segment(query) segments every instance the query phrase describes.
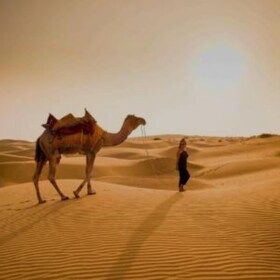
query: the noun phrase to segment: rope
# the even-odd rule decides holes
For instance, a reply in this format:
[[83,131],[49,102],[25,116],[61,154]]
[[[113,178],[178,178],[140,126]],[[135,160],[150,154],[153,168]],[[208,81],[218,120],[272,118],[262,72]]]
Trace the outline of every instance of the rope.
[[[153,160],[155,159],[153,158],[150,159],[150,156],[147,148],[144,146],[146,148],[144,148],[146,152],[147,159],[155,175],[156,176],[160,175],[157,172],[157,170],[155,166]],[[147,138],[145,128],[144,126],[141,126],[141,131],[143,139],[143,143],[146,144],[147,140]]]
[[[153,162],[154,157],[152,159],[147,148],[144,145],[144,147],[146,154],[147,159],[155,176],[158,176],[159,174]],[[144,126],[140,126],[141,130],[141,135],[143,140],[143,144],[146,144],[147,140],[147,138],[145,128]],[[140,178],[139,177],[138,183],[138,187],[141,187],[142,185]],[[115,176],[112,177],[120,177],[118,178],[124,177],[118,174]],[[107,177],[109,176],[104,176]]]
[[[143,143],[145,144],[147,140],[146,134],[145,127],[141,125],[141,134],[143,139]],[[145,148],[147,159],[149,158],[149,153],[147,148]]]

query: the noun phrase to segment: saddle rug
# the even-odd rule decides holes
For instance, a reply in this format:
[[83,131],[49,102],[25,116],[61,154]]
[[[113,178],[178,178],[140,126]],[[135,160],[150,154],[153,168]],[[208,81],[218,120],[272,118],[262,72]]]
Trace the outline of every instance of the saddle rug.
[[77,133],[83,132],[85,134],[93,134],[94,130],[94,128],[97,122],[96,121],[91,115],[88,111],[85,111],[85,115],[82,117],[75,117],[72,113],[68,114],[59,120],[57,120],[54,116],[50,114],[49,116],[46,124],[43,124],[43,127],[49,129],[54,136],[56,136],[60,137],[66,135],[71,135]]
[[82,150],[90,150],[95,147],[98,142],[102,137],[104,132],[104,130],[96,124],[94,128],[94,130],[92,134],[86,134],[82,132],[67,135],[59,136],[55,136],[54,135],[52,144],[55,149],[59,149],[61,153],[69,151],[70,153],[73,149]]
[[53,115],[49,114],[48,118],[47,123],[42,125],[44,128],[49,129],[53,137],[52,143],[54,148],[63,150],[78,149],[82,149],[91,147],[95,146],[102,136],[104,132],[104,130],[98,126],[96,121],[86,109],[84,117],[76,117],[71,113],[66,115],[58,121]]

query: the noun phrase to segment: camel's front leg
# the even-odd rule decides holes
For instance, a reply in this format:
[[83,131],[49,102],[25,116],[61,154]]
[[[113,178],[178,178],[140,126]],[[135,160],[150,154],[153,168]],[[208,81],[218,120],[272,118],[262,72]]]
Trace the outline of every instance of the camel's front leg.
[[54,157],[53,158],[49,160],[49,173],[48,178],[51,183],[54,187],[60,196],[61,198],[61,200],[68,200],[69,198],[62,193],[57,184],[55,178],[56,171],[57,159],[58,158]]
[[76,198],[79,198],[79,194],[80,192],[83,188],[87,182],[88,194],[95,194],[96,192],[92,190],[92,188],[90,182],[93,166],[95,158],[95,154],[91,154],[91,153],[86,155],[86,176],[82,183],[78,186],[78,188],[74,191],[73,192]]
[[86,180],[87,178],[87,183],[88,195],[91,195],[96,194],[96,191],[92,189],[91,182],[92,175],[94,163],[96,156],[96,154],[93,154],[88,156],[88,166]]
[[76,198],[79,198],[79,194],[82,189],[86,183],[87,181],[85,178],[82,183],[78,186],[78,188],[74,191],[73,192]]

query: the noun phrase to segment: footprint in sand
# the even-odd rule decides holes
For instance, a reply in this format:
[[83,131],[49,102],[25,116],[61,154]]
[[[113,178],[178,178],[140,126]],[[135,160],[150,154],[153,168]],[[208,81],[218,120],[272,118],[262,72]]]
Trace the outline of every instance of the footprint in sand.
[[20,204],[24,204],[30,202],[30,200],[24,200],[26,201],[21,201]]
[[7,207],[13,205],[11,204],[7,204],[3,205],[3,207]]

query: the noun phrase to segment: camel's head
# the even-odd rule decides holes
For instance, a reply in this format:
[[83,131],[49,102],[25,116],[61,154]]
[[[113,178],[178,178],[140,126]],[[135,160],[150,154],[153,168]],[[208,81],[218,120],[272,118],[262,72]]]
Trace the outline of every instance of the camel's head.
[[124,121],[128,123],[132,130],[136,129],[139,125],[146,125],[146,122],[144,118],[141,118],[134,115],[128,115]]

